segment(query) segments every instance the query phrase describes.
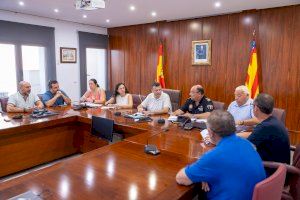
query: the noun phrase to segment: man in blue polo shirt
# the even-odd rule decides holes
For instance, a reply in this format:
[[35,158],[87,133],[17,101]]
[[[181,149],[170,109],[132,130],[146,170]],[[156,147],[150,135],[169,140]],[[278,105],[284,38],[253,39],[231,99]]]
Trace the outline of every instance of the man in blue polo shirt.
[[49,90],[45,93],[44,93],[42,98],[43,100],[43,102],[47,107],[64,105],[66,103],[67,105],[71,104],[71,100],[64,91],[60,90],[58,82],[55,80],[50,80],[48,84]]
[[179,171],[176,176],[177,183],[184,185],[189,185],[193,183],[203,183],[204,187],[207,192],[208,199],[218,199],[222,200],[226,199],[237,200],[244,199],[242,200],[252,199],[253,190],[256,184],[266,178],[262,161],[260,157],[253,147],[250,142],[235,135],[235,122],[231,114],[226,111],[216,110],[211,113],[207,120],[208,131],[212,142],[216,143],[216,147],[203,155],[200,159],[184,168]]

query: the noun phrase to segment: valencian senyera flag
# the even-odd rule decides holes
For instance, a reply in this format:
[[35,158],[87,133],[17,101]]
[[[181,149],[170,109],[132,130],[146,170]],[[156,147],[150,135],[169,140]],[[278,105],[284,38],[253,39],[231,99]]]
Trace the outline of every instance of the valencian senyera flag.
[[163,71],[163,45],[161,44],[159,45],[158,58],[157,70],[156,75],[156,81],[160,83],[162,88],[165,88],[165,83]]
[[254,38],[253,41],[251,43],[251,48],[250,59],[248,67],[247,76],[245,85],[246,85],[250,93],[250,96],[253,100],[259,93],[259,87],[258,70],[257,53],[256,42]]

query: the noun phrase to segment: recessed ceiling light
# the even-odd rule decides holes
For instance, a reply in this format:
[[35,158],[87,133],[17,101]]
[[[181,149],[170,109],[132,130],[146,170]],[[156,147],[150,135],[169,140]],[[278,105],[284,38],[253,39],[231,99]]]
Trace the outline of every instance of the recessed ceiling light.
[[135,6],[131,5],[133,6],[130,6],[130,10],[133,11],[136,9]]
[[83,15],[83,18],[87,18],[87,15]]
[[19,4],[20,6],[24,6],[24,2],[22,1],[20,1]]
[[109,23],[111,21],[108,19],[106,19],[106,22]]
[[54,9],[54,12],[58,13],[60,11],[58,9]]
[[157,16],[157,13],[153,11],[151,14],[154,18],[155,17]]
[[218,8],[221,6],[221,3],[219,2],[215,2],[214,5],[217,9]]

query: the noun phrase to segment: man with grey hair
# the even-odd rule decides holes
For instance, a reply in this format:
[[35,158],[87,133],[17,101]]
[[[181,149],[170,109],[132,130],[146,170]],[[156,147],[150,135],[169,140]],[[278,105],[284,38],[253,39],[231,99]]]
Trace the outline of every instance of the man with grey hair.
[[207,192],[208,199],[252,199],[253,190],[256,184],[261,181],[266,177],[262,161],[258,154],[250,143],[246,140],[235,135],[235,122],[232,115],[226,111],[216,110],[211,113],[207,120],[208,131],[212,142],[216,143],[216,147],[202,155],[198,160],[182,169],[177,173],[176,178],[177,183],[183,185],[189,185],[193,183],[202,183],[202,189]]
[[272,116],[272,113],[274,105],[274,100],[272,96],[264,93],[260,93],[255,99],[253,104],[254,106],[254,114],[260,122],[254,129],[252,133],[248,138],[249,141],[253,143],[256,147],[257,151],[261,156],[262,160],[267,161],[271,161],[285,163],[290,164],[290,145],[289,140],[288,133],[283,123],[276,118]]
[[18,85],[18,92],[10,96],[8,100],[7,108],[7,112],[28,112],[28,113],[32,112],[35,107],[39,108],[37,109],[41,109],[44,107],[42,102],[41,101],[38,96],[31,93],[31,87],[30,83],[25,81],[21,81]]
[[253,113],[253,101],[249,96],[249,91],[247,87],[243,85],[236,87],[234,94],[235,96],[235,101],[232,102],[229,106],[227,110],[229,112],[232,114],[237,125],[244,126],[251,126],[257,124],[258,122]]

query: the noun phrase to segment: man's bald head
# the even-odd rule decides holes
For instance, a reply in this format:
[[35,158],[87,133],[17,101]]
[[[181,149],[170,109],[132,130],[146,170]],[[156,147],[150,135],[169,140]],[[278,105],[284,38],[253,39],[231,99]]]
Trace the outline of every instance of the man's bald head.
[[200,101],[201,99],[204,95],[204,90],[202,86],[200,85],[196,85],[192,86],[192,87],[190,91],[190,96],[192,100],[196,101]]
[[20,81],[18,85],[19,89],[19,92],[23,95],[29,95],[31,91],[31,84],[29,82],[25,81],[21,81],[21,83]]

